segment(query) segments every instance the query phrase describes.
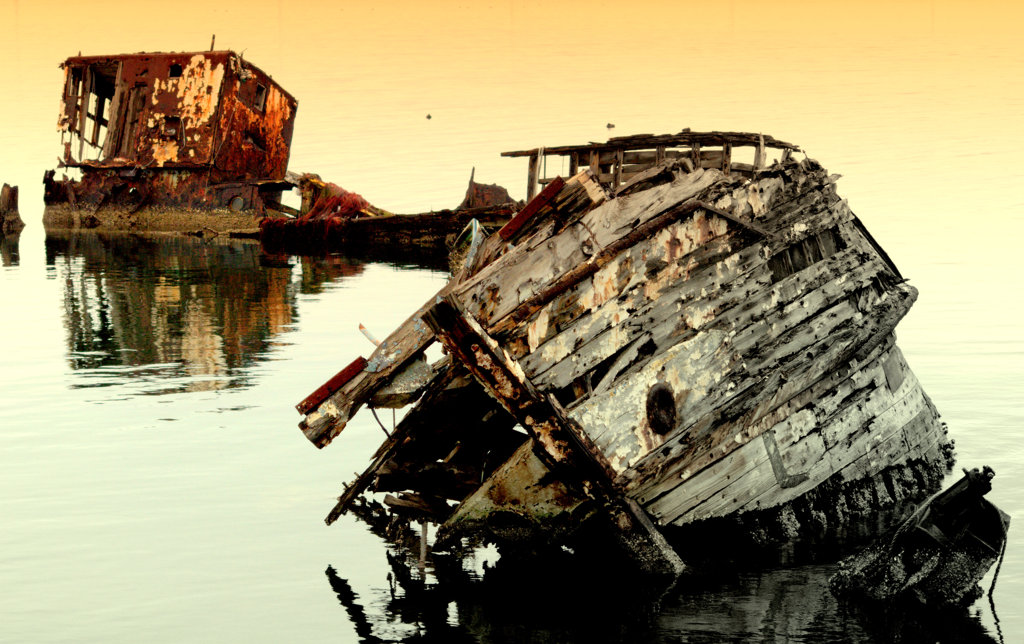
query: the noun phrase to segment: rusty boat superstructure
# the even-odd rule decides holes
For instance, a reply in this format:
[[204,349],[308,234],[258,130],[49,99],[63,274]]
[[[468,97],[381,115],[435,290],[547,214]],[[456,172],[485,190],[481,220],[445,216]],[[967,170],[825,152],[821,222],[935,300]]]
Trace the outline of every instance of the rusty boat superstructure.
[[56,170],[44,174],[45,226],[48,230],[98,229],[109,230],[189,231],[206,228],[217,231],[244,230],[255,234],[259,218],[279,204],[281,192],[293,186],[286,174],[298,101],[268,75],[234,51],[212,51],[70,57],[62,63],[64,83],[57,127],[64,143],[58,169],[80,173],[80,178],[56,177]]
[[[319,448],[331,443],[359,408],[412,406],[382,444],[363,473],[346,485],[327,522],[356,507],[392,521],[416,520],[438,524],[437,546],[474,534],[500,544],[570,543],[584,535],[605,534],[648,571],[680,571],[689,530],[725,522],[755,540],[773,529],[782,538],[840,526],[852,518],[937,489],[950,458],[945,426],[895,343],[894,329],[918,296],[835,189],[835,178],[812,159],[795,160],[797,146],[757,133],[683,131],[672,135],[621,137],[602,143],[504,153],[530,159],[528,204],[500,231],[471,245],[448,283],[364,359],[360,357],[299,404],[302,432]],[[545,156],[569,156],[570,178],[541,176]],[[431,365],[423,352],[437,342],[445,354]],[[368,493],[386,494],[379,507]]]

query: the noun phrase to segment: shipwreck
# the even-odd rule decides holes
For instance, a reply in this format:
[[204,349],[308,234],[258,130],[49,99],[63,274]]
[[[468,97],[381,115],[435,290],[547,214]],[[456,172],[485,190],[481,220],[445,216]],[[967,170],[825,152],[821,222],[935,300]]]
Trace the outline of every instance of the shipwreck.
[[[498,233],[473,237],[448,283],[365,358],[360,356],[299,404],[302,432],[319,448],[330,443],[359,409],[412,406],[387,435],[364,472],[346,484],[326,523],[353,509],[399,524],[414,520],[439,526],[433,547],[442,549],[470,536],[508,547],[617,545],[645,571],[680,572],[688,555],[707,548],[701,531],[763,543],[843,530],[855,519],[935,491],[953,459],[944,424],[896,345],[894,330],[916,299],[917,293],[835,190],[836,178],[809,157],[797,161],[798,146],[757,133],[683,131],[676,134],[621,137],[598,143],[507,152],[505,156],[529,158],[528,202]],[[545,157],[569,157],[569,178],[543,176]],[[444,354],[431,363],[424,351],[437,342]],[[380,506],[369,493],[385,494]]]
[[279,206],[282,190],[293,188],[286,171],[298,102],[266,73],[233,51],[203,51],[70,57],[62,63],[64,83],[57,127],[64,145],[57,169],[79,174],[81,178],[57,177],[54,170],[44,173],[44,226],[48,231],[74,229],[174,231],[214,230],[256,233],[258,219]]
[[475,182],[473,170],[463,201],[456,208],[413,214],[395,214],[374,206],[357,193],[348,191],[311,173],[295,176],[302,199],[301,208],[293,210],[283,206],[284,216],[263,218],[258,226],[261,245],[270,252],[309,255],[337,252],[383,258],[400,258],[443,259],[458,240],[460,232],[474,220],[487,231],[495,231],[508,223],[523,205],[511,198],[502,186]]

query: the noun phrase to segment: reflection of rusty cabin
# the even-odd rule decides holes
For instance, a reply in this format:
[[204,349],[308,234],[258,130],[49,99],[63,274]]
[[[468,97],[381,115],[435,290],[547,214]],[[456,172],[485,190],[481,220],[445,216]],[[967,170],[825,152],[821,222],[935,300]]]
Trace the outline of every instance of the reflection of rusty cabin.
[[145,53],[108,56],[77,56],[63,62],[65,79],[58,124],[64,146],[61,165],[82,170],[81,181],[54,181],[52,171],[45,176],[47,205],[67,203],[74,209],[86,204],[97,210],[106,204],[137,210],[146,205],[180,208],[250,210],[261,213],[266,202],[278,201],[286,171],[297,101],[262,71],[230,50],[186,53]]

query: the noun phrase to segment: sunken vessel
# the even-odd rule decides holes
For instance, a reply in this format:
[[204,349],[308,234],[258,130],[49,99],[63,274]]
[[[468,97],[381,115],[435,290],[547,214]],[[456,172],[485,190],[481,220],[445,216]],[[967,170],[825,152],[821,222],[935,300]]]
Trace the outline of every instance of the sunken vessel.
[[[398,524],[413,521],[437,525],[435,549],[478,538],[506,547],[613,545],[644,571],[679,573],[690,555],[708,546],[694,535],[729,533],[759,544],[842,530],[855,520],[935,492],[953,459],[946,428],[895,342],[894,330],[918,295],[835,189],[836,178],[793,144],[757,133],[683,131],[676,134],[620,137],[597,143],[502,153],[529,159],[527,205],[497,233],[468,240],[450,279],[366,358],[359,357],[297,405],[304,435],[319,448],[331,443],[360,408],[408,407],[360,475],[346,484],[326,523],[351,510]],[[569,178],[543,176],[544,159],[568,156]],[[442,355],[431,363],[424,351],[438,343]]]

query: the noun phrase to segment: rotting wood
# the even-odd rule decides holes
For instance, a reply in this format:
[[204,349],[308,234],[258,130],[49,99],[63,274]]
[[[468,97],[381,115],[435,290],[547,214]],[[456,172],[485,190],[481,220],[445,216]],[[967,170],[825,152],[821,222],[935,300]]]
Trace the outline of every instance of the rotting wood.
[[[495,431],[492,413],[438,404],[438,375],[361,478],[346,489],[340,508],[365,489],[459,501],[441,534],[478,529],[499,541],[518,540],[535,529],[540,540],[568,538],[575,521],[591,524],[596,515],[626,542],[634,539],[633,555],[676,570],[673,551],[658,540],[721,519],[749,517],[758,539],[786,537],[758,524],[800,507],[828,508],[819,494],[861,494],[871,477],[918,481],[884,498],[923,493],[938,480],[937,468],[950,459],[943,424],[895,346],[893,330],[917,296],[835,191],[835,178],[813,160],[793,161],[789,154],[797,148],[757,134],[684,133],[688,149],[669,149],[681,142],[649,135],[612,139],[606,144],[533,150],[535,168],[545,154],[571,154],[589,168],[559,183],[548,182],[543,203],[508,240],[493,234],[453,282],[421,309],[422,320],[447,351],[447,369],[464,369],[458,392],[475,392],[503,409]],[[310,413],[338,417],[352,409],[353,397],[342,390]],[[732,158],[737,146],[755,147],[751,172],[739,172]],[[824,520],[835,529],[867,506],[851,499],[859,510]],[[623,181],[614,197],[599,185],[604,174]],[[521,516],[516,508],[534,499],[543,509]],[[784,160],[767,167],[767,149],[782,150]],[[497,462],[485,462],[481,456],[501,441]],[[545,533],[540,517],[559,528]],[[526,434],[509,429],[517,421]]]
[[504,241],[512,241],[520,230],[544,207],[549,204],[564,186],[565,182],[559,177],[552,181],[537,196],[532,198],[524,208],[520,211],[504,226],[497,232]]
[[393,333],[378,346],[363,369],[350,379],[325,401],[332,406],[329,410],[322,409],[323,404],[309,412],[306,419],[300,423],[300,427],[308,439],[320,448],[330,443],[344,428],[351,415],[372,396],[377,389],[384,386],[392,375],[422,352],[434,339],[433,334],[422,321],[422,314],[432,306],[435,298],[431,298]]
[[360,356],[320,387],[295,406],[302,415],[317,407],[325,400],[348,382],[367,366],[366,359]]
[[527,430],[536,445],[536,455],[553,471],[558,472],[564,482],[577,485],[600,502],[636,557],[638,564],[651,572],[682,573],[683,563],[639,507],[625,500],[611,488],[609,477],[611,471],[602,455],[596,450],[584,431],[567,418],[556,402],[550,397],[542,397],[524,377],[521,368],[510,359],[473,319],[466,315],[452,296],[447,296],[423,316],[434,330],[439,340],[474,376]]

